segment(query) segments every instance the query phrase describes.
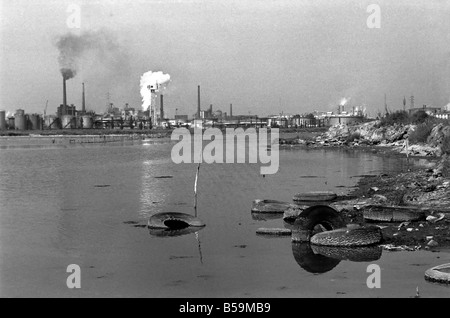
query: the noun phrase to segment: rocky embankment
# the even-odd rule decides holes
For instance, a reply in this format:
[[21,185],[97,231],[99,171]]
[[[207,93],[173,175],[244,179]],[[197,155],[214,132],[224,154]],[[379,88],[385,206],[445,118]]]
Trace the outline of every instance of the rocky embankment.
[[418,125],[411,125],[395,124],[391,126],[381,126],[380,121],[373,121],[357,125],[347,125],[343,124],[330,127],[328,131],[311,138],[302,139],[301,137],[295,138],[281,138],[279,142],[282,145],[305,145],[309,147],[356,147],[373,146],[388,147],[397,152],[413,156],[432,157],[439,157],[443,154],[442,145],[445,137],[450,137],[450,125],[438,124],[431,130],[426,142],[422,143],[417,143],[411,142],[409,137],[418,127]]
[[443,154],[442,145],[445,137],[450,137],[450,125],[445,125],[442,123],[437,124],[431,131],[426,142],[414,144],[409,137],[418,127],[418,125],[409,125],[395,124],[391,126],[380,126],[380,121],[373,121],[364,124],[351,126],[345,125],[337,125],[332,127],[325,133],[316,139],[315,144],[322,145],[338,146],[343,145],[351,146],[376,145],[390,147],[401,153],[416,156],[435,156],[439,157]]

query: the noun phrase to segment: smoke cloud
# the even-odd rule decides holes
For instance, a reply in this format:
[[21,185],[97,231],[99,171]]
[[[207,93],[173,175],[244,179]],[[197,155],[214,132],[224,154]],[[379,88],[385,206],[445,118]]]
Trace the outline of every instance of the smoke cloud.
[[98,62],[102,64],[108,63],[123,63],[126,56],[120,45],[118,43],[112,33],[105,30],[100,30],[96,31],[86,31],[78,35],[72,33],[68,33],[57,38],[55,44],[59,51],[59,55],[58,60],[61,73],[66,80],[75,77],[80,67],[81,59],[89,54]]
[[140,83],[140,93],[142,97],[142,109],[145,111],[147,107],[152,104],[152,95],[150,89],[151,88],[157,93],[165,89],[170,80],[170,74],[164,74],[163,72],[159,71],[156,72],[148,71],[141,76]]

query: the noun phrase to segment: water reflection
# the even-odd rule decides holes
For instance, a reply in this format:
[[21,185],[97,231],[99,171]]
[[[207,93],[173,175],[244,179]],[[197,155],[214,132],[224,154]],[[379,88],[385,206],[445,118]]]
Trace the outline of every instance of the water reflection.
[[345,260],[355,262],[371,262],[380,259],[382,254],[382,248],[379,246],[357,247],[335,247],[311,245],[308,243],[304,243],[292,242],[292,251],[296,261],[305,271],[316,274],[321,274],[330,271],[338,265],[341,261]]
[[370,262],[375,261],[381,258],[382,252],[382,247],[380,246],[351,247],[343,247],[327,246],[311,245],[311,250],[316,254],[320,254],[332,258],[342,260],[346,260],[354,262]]
[[151,236],[160,237],[174,237],[181,236],[189,234],[196,233],[204,228],[204,227],[198,228],[200,227],[185,227],[187,228],[179,229],[161,229],[149,228],[149,233]]
[[292,250],[294,257],[296,261],[305,271],[316,274],[321,274],[329,271],[336,267],[340,262],[340,260],[319,254],[315,254],[311,248],[309,243],[302,243],[292,242]]

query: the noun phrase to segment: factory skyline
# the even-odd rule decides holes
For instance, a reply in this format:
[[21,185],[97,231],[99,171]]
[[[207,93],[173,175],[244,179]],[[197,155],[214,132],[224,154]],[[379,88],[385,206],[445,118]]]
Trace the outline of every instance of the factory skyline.
[[359,1],[336,2],[320,0],[318,6],[306,1],[216,1],[200,6],[193,1],[144,2],[131,6],[124,0],[115,1],[111,4],[81,0],[81,24],[79,29],[70,29],[66,25],[68,0],[26,3],[20,0],[2,4],[2,36],[0,109],[12,112],[22,107],[32,113],[41,113],[48,99],[50,109],[60,105],[60,72],[58,39],[82,38],[86,48],[79,57],[75,76],[67,80],[67,102],[82,105],[80,90],[82,83],[86,84],[86,107],[100,113],[107,105],[106,93],[110,91],[110,99],[116,105],[130,104],[136,107],[140,104],[139,78],[146,69],[165,70],[174,80],[164,95],[167,112],[178,108],[180,113],[190,114],[195,112],[197,95],[195,89],[198,84],[202,87],[202,105],[212,104],[224,110],[232,102],[238,113],[271,114],[274,109],[289,113],[307,113],[319,108],[331,112],[342,97],[350,97],[354,105],[367,105],[369,113],[375,114],[379,108],[383,110],[385,92],[388,105],[401,107],[403,96],[416,95],[415,105],[429,104],[442,108],[450,102],[449,18],[450,7],[448,2],[415,0],[381,1],[383,21],[380,29],[368,29],[366,7]]

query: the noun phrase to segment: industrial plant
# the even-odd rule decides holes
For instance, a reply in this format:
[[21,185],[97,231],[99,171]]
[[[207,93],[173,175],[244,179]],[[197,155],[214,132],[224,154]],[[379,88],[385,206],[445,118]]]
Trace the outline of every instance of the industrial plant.
[[[229,127],[263,127],[296,128],[321,127],[362,122],[368,119],[364,107],[346,105],[347,100],[337,105],[337,111],[322,112],[318,111],[308,114],[281,114],[265,116],[251,115],[233,115],[233,104],[229,104],[229,111],[213,110],[212,104],[205,110],[201,110],[201,86],[197,86],[197,111],[190,116],[176,113],[174,118],[166,118],[164,110],[164,96],[160,91],[160,84],[156,82],[146,87],[150,94],[149,103],[147,110],[137,109],[126,103],[123,108],[115,107],[113,103],[108,103],[104,112],[100,114],[86,110],[85,89],[86,84],[82,83],[82,105],[79,111],[74,104],[68,104],[66,90],[66,76],[63,75],[63,83],[62,87],[63,103],[58,106],[54,114],[46,115],[47,104],[43,114],[28,114],[22,109],[17,109],[14,114],[7,115],[4,110],[0,110],[0,130],[38,130],[103,129],[131,130],[135,129],[146,130],[155,128],[192,127],[216,127],[220,128]],[[425,110],[429,115],[441,118],[449,118],[450,110],[425,106],[416,109],[411,101],[410,113],[419,110]],[[415,100],[412,95],[411,100]]]

